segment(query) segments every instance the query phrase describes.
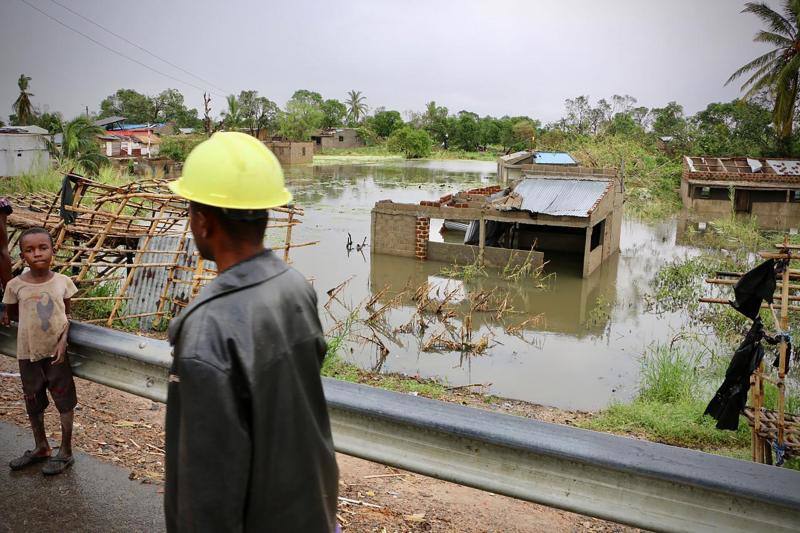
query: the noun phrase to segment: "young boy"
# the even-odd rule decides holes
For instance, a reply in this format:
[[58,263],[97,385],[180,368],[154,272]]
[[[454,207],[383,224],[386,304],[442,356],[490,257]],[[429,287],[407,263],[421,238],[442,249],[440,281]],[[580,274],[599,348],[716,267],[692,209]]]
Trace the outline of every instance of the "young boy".
[[[42,472],[47,475],[59,474],[73,464],[71,441],[73,425],[73,410],[77,402],[75,386],[66,353],[69,323],[70,299],[78,290],[68,277],[50,271],[54,251],[51,236],[44,228],[29,228],[18,238],[22,257],[29,269],[8,283],[3,298],[7,308],[2,320],[7,326],[12,318],[18,321],[17,353],[26,408],[32,428],[35,441],[35,449],[27,451],[20,457],[8,464],[13,471],[36,463],[45,462]],[[53,457],[45,434],[44,411],[48,405],[47,388],[60,415],[62,437],[58,454]]]

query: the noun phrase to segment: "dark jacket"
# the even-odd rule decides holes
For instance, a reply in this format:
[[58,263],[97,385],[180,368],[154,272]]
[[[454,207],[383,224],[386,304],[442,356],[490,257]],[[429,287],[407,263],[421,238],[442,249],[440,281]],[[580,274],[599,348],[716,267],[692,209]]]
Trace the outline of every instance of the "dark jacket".
[[241,531],[322,532],[334,530],[338,488],[338,473],[319,369],[327,348],[319,321],[315,291],[303,277],[269,251],[222,271],[170,325],[169,336],[175,352],[169,387],[166,423],[166,469],[165,512],[168,531],[197,531],[222,532]]

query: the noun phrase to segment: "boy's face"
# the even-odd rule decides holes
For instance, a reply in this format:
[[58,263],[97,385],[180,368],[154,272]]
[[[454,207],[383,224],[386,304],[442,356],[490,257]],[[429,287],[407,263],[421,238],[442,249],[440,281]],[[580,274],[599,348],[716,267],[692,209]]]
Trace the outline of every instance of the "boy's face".
[[53,250],[49,236],[45,234],[35,233],[24,237],[20,244],[23,259],[32,270],[49,270],[53,255]]

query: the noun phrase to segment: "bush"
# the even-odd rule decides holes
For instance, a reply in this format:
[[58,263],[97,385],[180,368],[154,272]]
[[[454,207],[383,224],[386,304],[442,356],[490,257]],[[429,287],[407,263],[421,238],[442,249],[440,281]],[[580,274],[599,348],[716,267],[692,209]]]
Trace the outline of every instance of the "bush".
[[206,140],[205,136],[192,135],[194,136],[170,136],[164,137],[160,146],[159,155],[170,159],[177,162],[183,162],[194,147]]
[[393,151],[403,153],[406,158],[421,158],[429,156],[431,152],[432,141],[427,132],[407,126],[395,131],[389,138],[387,142],[388,147]]

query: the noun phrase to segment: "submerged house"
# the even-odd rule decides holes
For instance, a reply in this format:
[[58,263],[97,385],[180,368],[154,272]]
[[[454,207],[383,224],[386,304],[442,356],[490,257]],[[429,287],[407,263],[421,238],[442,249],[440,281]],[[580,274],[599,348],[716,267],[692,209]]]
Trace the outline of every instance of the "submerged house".
[[[593,169],[574,166],[562,168],[559,174],[551,170],[530,169],[509,187],[491,186],[446,195],[435,201],[423,201],[418,204],[396,203],[386,199],[377,203],[372,210],[371,251],[376,253],[462,264],[477,261],[486,265],[500,268],[530,260],[535,265],[542,265],[548,251],[574,255],[581,263],[582,276],[587,277],[612,255],[619,251],[623,198],[622,184],[615,169]],[[463,244],[430,241],[430,219],[466,222],[468,226]]]
[[511,180],[520,178],[527,171],[537,169],[551,170],[557,173],[561,167],[577,167],[578,163],[569,153],[563,152],[549,152],[525,150],[502,156],[497,159],[497,176],[500,183],[506,184]]
[[366,146],[364,142],[359,135],[356,128],[334,128],[324,129],[311,136],[311,139],[314,143],[317,150],[328,148],[354,148]]
[[313,162],[314,146],[311,142],[294,141],[274,140],[263,142],[277,158],[281,164],[285,165],[302,164],[309,164]]
[[684,160],[681,187],[681,195],[684,206],[699,214],[712,215],[724,215],[731,212],[753,214],[768,217],[800,217],[800,160],[772,158],[723,157],[693,157],[685,156]]

